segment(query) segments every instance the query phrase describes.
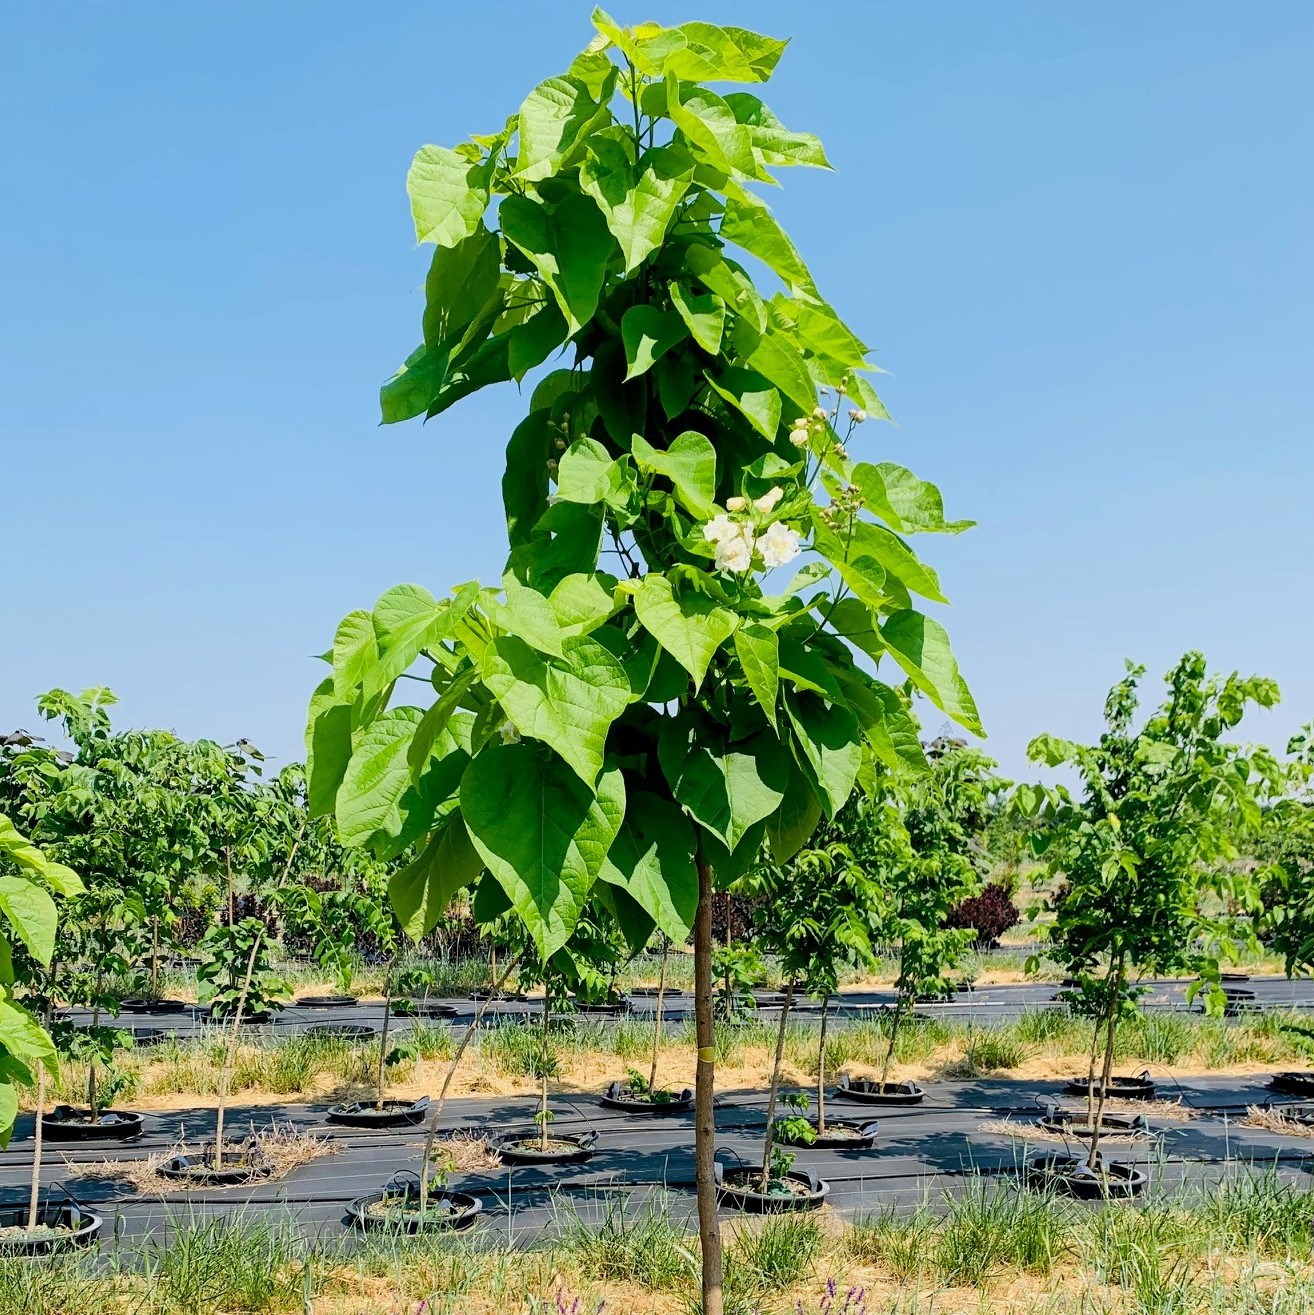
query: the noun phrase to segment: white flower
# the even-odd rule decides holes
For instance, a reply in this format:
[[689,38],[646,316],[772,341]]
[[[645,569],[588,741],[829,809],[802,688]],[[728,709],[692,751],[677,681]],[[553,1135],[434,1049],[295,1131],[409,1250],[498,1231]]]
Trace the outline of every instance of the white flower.
[[499,729],[499,734],[502,744],[507,745],[518,743],[521,737],[516,727],[508,721],[503,723]]
[[807,429],[806,427],[793,429],[790,434],[790,442],[799,449],[808,446],[809,438]]
[[742,511],[746,508],[747,502],[746,498],[739,496],[735,496],[727,499],[726,506],[729,511],[733,512]]
[[779,486],[774,486],[765,494],[754,501],[753,505],[757,512],[764,515],[769,514],[783,497],[783,489]]
[[713,543],[720,543],[740,533],[741,529],[740,525],[725,514],[718,514],[707,523],[704,529],[704,537],[706,541]]
[[828,414],[825,408],[819,405],[820,406],[815,407],[812,414],[814,418],[823,420],[826,419]]
[[748,570],[751,566],[754,546],[749,526],[740,524],[735,526],[734,534],[717,542],[714,567],[719,571],[741,573]]
[[849,416],[850,421],[855,424],[860,424],[866,421],[868,415],[864,410],[858,409],[850,411]]
[[757,539],[756,548],[761,554],[765,567],[770,569],[784,565],[796,558],[801,552],[801,539],[799,533],[778,521],[769,527],[767,531]]

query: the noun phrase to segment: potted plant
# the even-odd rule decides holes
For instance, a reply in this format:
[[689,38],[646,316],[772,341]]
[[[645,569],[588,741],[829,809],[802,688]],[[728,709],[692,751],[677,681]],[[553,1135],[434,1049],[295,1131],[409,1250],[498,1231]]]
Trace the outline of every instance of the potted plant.
[[[1020,786],[1016,805],[1038,822],[1032,840],[1053,875],[1061,875],[1049,952],[1078,984],[1076,995],[1093,1022],[1088,1074],[1072,1087],[1085,1093],[1086,1110],[1063,1121],[1089,1144],[1084,1154],[1048,1156],[1032,1165],[1035,1176],[1077,1192],[1139,1190],[1138,1170],[1103,1160],[1099,1151],[1105,1104],[1110,1095],[1152,1093],[1147,1074],[1130,1081],[1113,1076],[1117,1023],[1135,1009],[1139,978],[1187,971],[1197,978],[1188,995],[1205,986],[1213,1009],[1221,1005],[1219,954],[1232,956],[1255,935],[1251,915],[1258,911],[1256,877],[1234,864],[1237,836],[1260,824],[1262,800],[1281,790],[1281,775],[1268,752],[1227,741],[1250,705],[1270,707],[1279,697],[1273,681],[1256,677],[1210,677],[1202,655],[1188,652],[1168,674],[1166,699],[1136,726],[1142,668],[1129,663],[1126,676],[1112,688],[1105,704],[1106,729],[1096,744],[1084,745],[1042,734],[1028,748],[1032,761],[1075,769],[1080,792],[1062,786]],[[1205,911],[1216,903],[1223,911],[1215,915]]]
[[[907,544],[913,533],[967,528],[945,519],[939,492],[900,467],[850,457],[862,423],[886,413],[865,374],[867,351],[820,294],[800,254],[754,189],[777,165],[826,162],[817,139],[785,129],[750,92],[721,96],[701,81],[759,83],[771,76],[785,43],[708,23],[626,29],[597,12],[598,39],[564,73],[537,88],[498,133],[452,148],[424,147],[408,183],[420,240],[435,246],[426,288],[425,340],[381,392],[385,421],[437,415],[478,388],[525,376],[565,347],[570,365],[535,376],[527,417],[511,436],[504,493],[510,550],[500,589],[463,586],[444,600],[406,584],[342,620],[308,723],[312,808],[334,812],[347,843],[424,842],[420,860],[391,887],[398,910],[440,912],[460,889],[497,883],[545,963],[568,941],[598,881],[621,886],[650,917],[679,898],[693,910],[697,1052],[695,1159],[706,1315],[722,1312],[720,1232],[716,1214],[711,902],[756,859],[769,818],[795,820],[788,786],[796,770],[838,811],[874,755],[898,761],[911,729],[904,680],[975,732],[980,721],[940,625],[913,605],[912,595],[942,601],[938,579]],[[739,260],[747,252],[782,280],[769,305]],[[392,698],[408,674],[430,681],[426,708]],[[893,684],[858,665],[860,646],[876,652]],[[452,732],[458,710],[472,714],[469,735]]]

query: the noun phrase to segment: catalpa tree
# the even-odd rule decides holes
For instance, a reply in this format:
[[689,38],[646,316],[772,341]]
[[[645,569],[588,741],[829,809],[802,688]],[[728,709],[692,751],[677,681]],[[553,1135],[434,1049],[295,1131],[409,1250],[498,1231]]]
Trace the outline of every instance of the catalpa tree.
[[[721,1309],[713,1174],[710,898],[715,883],[741,874],[766,842],[781,863],[842,807],[874,758],[893,765],[922,759],[905,682],[974,732],[979,718],[942,628],[915,600],[944,601],[936,575],[908,545],[915,532],[957,533],[971,523],[945,520],[939,491],[898,465],[857,460],[850,452],[862,422],[887,416],[868,378],[867,348],[820,293],[801,255],[754,188],[786,165],[830,166],[817,137],[787,129],[755,95],[705,85],[762,83],[772,75],[785,42],[704,23],[624,28],[595,11],[596,37],[564,74],[541,82],[498,132],[417,153],[407,181],[418,240],[432,245],[421,344],[381,390],[384,421],[436,416],[477,389],[539,372],[527,415],[509,438],[502,489],[510,551],[501,585],[463,584],[442,600],[415,584],[397,587],[340,623],[308,725],[311,808],[335,812],[343,839],[390,857],[417,845],[419,856],[392,879],[391,894],[404,927],[417,936],[431,928],[456,891],[472,886],[485,917],[515,910],[544,961],[566,944],[591,897],[605,904],[631,940],[653,926],[677,942],[695,935],[698,1035],[697,1159],[706,1310]],[[399,680],[420,670],[435,695],[423,705],[395,697]]]

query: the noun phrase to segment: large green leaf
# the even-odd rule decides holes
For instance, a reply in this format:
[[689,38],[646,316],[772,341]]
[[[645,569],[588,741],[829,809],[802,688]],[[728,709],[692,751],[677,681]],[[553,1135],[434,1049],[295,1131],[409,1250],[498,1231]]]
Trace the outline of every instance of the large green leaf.
[[354,699],[365,676],[378,662],[378,643],[372,612],[359,609],[351,612],[340,622],[335,635],[332,653],[335,693],[340,700]]
[[775,864],[783,864],[795,855],[813,835],[823,815],[822,803],[811,785],[808,776],[795,764],[791,763],[791,777],[785,797],[778,808],[767,821],[767,838]]
[[629,795],[625,819],[599,874],[603,880],[624,888],[662,932],[679,945],[692,929],[698,895],[697,873],[694,861],[695,835],[683,811],[668,800],[645,790]]
[[609,650],[589,636],[564,640],[561,659],[545,659],[516,636],[503,636],[490,645],[483,662],[484,681],[521,735],[542,741],[557,752],[590,787],[601,770],[607,731],[630,703],[631,684],[623,666]]
[[501,485],[511,548],[530,540],[533,529],[546,509],[549,485],[547,463],[553,450],[554,430],[548,409],[534,409],[516,428],[507,444],[505,469]]
[[414,158],[407,176],[407,188],[418,241],[451,246],[475,232],[489,201],[487,186],[481,184],[482,171],[457,153],[445,147],[429,145],[421,148]]
[[32,878],[24,875],[0,874],[0,909],[12,930],[41,964],[49,965],[54,952],[57,918],[56,906],[51,894]]
[[946,630],[936,621],[912,609],[891,613],[881,628],[882,638],[891,654],[919,689],[947,714],[974,734],[984,735],[977,707],[952,653]]
[[792,132],[755,96],[748,93],[736,92],[727,94],[725,99],[738,121],[749,127],[753,149],[764,164],[778,166],[805,165],[826,168],[831,167],[819,137],[809,133]]
[[754,156],[750,130],[737,121],[732,110],[720,96],[706,88],[680,81],[669,73],[666,79],[666,112],[680,130],[696,157],[715,169],[734,176],[757,178],[764,176]]
[[383,424],[398,423],[426,413],[442,389],[448,376],[449,354],[444,347],[429,348],[422,344],[410,354],[402,365],[380,388],[380,419]]
[[862,494],[864,506],[885,521],[897,532],[935,531],[956,534],[972,526],[976,523],[968,520],[948,522],[944,519],[942,495],[936,486],[920,479],[904,468],[892,463],[871,464],[858,462],[853,471],[852,482]]
[[776,721],[776,706],[779,683],[779,644],[777,632],[758,622],[739,626],[734,635],[735,649],[749,687],[774,728]]
[[471,234],[451,246],[439,246],[434,252],[426,282],[426,303],[423,323],[425,344],[432,349],[446,349],[493,304],[500,304],[499,287],[501,260],[500,243],[481,220]]
[[[753,83],[768,81],[788,42],[732,26],[724,27],[698,21],[689,21],[660,34],[669,44],[660,69],[683,79]],[[676,43],[671,37],[683,38],[682,43]]]
[[674,312],[663,311],[646,303],[629,308],[622,317],[621,330],[628,368],[625,380],[641,376],[649,370],[661,356],[688,336],[688,330],[682,318]]
[[498,211],[502,233],[531,261],[553,293],[572,334],[594,316],[608,261],[614,246],[601,211],[587,196],[572,192],[552,206],[528,195],[514,195],[504,198]]
[[840,675],[846,701],[855,714],[876,757],[893,771],[908,767],[921,771],[926,769],[926,759],[921,744],[918,724],[897,691],[854,668]]
[[308,811],[313,818],[333,814],[338,789],[352,754],[352,704],[336,696],[333,677],[329,675],[316,688],[311,699],[305,736]]
[[725,303],[720,297],[710,293],[694,295],[690,289],[677,282],[671,282],[668,286],[674,308],[684,320],[695,342],[705,351],[713,355],[719,354],[724,329],[725,317]]
[[630,454],[641,471],[666,477],[671,483],[678,501],[695,516],[702,518],[711,516],[716,486],[716,451],[710,440],[702,434],[691,430],[677,435],[666,450],[655,449],[639,434],[633,436]]
[[410,584],[397,586],[385,592],[376,603],[373,614],[378,654],[378,660],[361,674],[361,696],[367,699],[384,690],[412,666],[420,655],[451,635],[458,624],[474,604],[480,592],[477,584],[472,582],[459,587],[452,599],[437,600],[422,586]]
[[738,623],[736,615],[706,595],[687,588],[677,595],[668,579],[660,573],[653,572],[645,576],[635,596],[635,610],[641,625],[691,674],[696,687],[700,686],[714,653],[733,633]]
[[9,999],[0,998],[0,1044],[26,1067],[30,1069],[38,1062],[53,1071],[57,1064],[57,1053],[54,1045],[34,1014]]
[[770,441],[775,440],[780,424],[782,409],[781,397],[776,387],[755,371],[733,366],[724,368],[718,377],[706,376],[708,383],[727,402],[742,414],[758,432]]
[[563,501],[588,505],[603,503],[619,508],[625,506],[633,487],[633,471],[624,458],[612,458],[603,444],[592,438],[581,438],[572,443],[561,456],[557,477],[557,497]]
[[621,251],[626,275],[633,271],[664,242],[674,216],[692,181],[693,159],[683,147],[673,144],[647,149],[636,165],[631,154],[631,134],[618,128],[597,133],[588,142],[588,152],[580,167],[580,185],[597,203]]
[[805,692],[786,694],[786,705],[796,733],[795,743],[806,765],[827,817],[833,818],[851,794],[862,759],[862,738],[857,719],[848,708],[838,703],[828,703],[820,696]]
[[488,607],[489,617],[497,626],[545,654],[561,658],[563,636],[560,623],[547,595],[539,590],[522,584],[512,575],[508,574],[503,581],[505,603],[491,602]]
[[402,798],[412,786],[408,755],[411,740],[424,715],[420,708],[399,707],[387,710],[360,733],[337,793],[336,813],[340,838],[345,845],[357,847],[400,835],[405,821]]
[[555,174],[579,142],[612,118],[607,106],[615,73],[596,98],[584,83],[568,77],[553,77],[539,84],[522,103],[518,118],[519,135],[515,171],[521,180],[538,182]]
[[659,762],[675,797],[703,827],[721,839],[729,849],[733,851],[753,826],[769,817],[783,801],[789,778],[789,753],[773,733],[766,731],[731,744],[726,730],[699,714],[688,711],[663,723],[659,740]]
[[17,829],[9,818],[0,813],[0,854],[32,874],[40,878],[58,894],[72,896],[83,893],[84,887],[80,878],[68,867],[51,859]]
[[614,595],[615,582],[612,577],[598,573],[579,573],[563,577],[553,588],[550,598],[550,604],[563,636],[587,635],[599,627],[617,610]]
[[[814,536],[816,547],[833,563],[861,599],[874,609],[898,594],[896,584],[936,602],[945,602],[936,573],[916,556],[898,536],[884,527],[864,521],[856,521],[842,543],[822,527]],[[846,566],[862,570],[870,582],[872,591],[870,595],[850,580]],[[884,574],[880,577],[865,566],[864,562],[875,562]]]
[[483,861],[472,843],[460,812],[454,810],[444,820],[421,854],[412,862],[392,875],[389,881],[389,895],[399,923],[406,934],[417,941],[433,930],[459,890],[475,881],[484,867]]
[[582,912],[625,814],[625,786],[619,770],[606,771],[598,780],[596,796],[559,758],[525,743],[487,746],[466,770],[461,789],[461,809],[474,844],[531,935],[544,961],[566,943]]
[[728,200],[719,235],[723,240],[733,242],[759,259],[778,275],[796,296],[811,298],[817,295],[813,279],[797,249],[764,202],[750,193],[742,192]]
[[748,358],[750,366],[779,389],[804,414],[811,412],[817,401],[816,386],[799,350],[782,332],[773,329],[761,338]]

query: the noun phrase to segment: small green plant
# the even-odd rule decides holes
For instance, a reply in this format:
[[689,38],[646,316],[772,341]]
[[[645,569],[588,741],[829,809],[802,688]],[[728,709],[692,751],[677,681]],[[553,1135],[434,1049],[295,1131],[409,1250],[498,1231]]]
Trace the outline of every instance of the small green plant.
[[783,1095],[781,1099],[786,1106],[795,1112],[775,1121],[774,1130],[777,1137],[791,1144],[798,1145],[810,1145],[817,1140],[817,1130],[806,1114],[810,1104],[808,1095],[803,1092],[791,1092]]

